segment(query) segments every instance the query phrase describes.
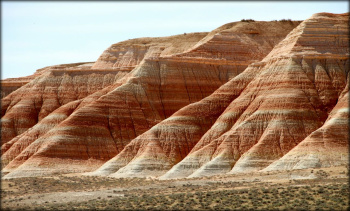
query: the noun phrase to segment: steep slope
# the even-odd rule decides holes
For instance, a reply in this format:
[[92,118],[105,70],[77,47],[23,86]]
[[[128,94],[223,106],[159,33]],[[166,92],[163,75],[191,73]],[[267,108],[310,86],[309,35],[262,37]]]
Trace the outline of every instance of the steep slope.
[[150,37],[132,39],[120,42],[112,45],[104,51],[92,67],[92,69],[106,69],[135,68],[142,60],[151,56],[156,57],[161,56],[170,55],[183,52],[194,45],[201,39],[207,36],[208,33],[203,32],[201,33],[190,33],[183,36],[181,35],[167,37],[149,38]]
[[[113,45],[103,53],[96,63],[81,63],[58,65],[48,67],[37,70],[36,73],[30,76],[16,79],[7,79],[2,81],[3,86],[5,87],[3,95],[7,95],[11,91],[15,89],[20,85],[27,84],[11,96],[2,99],[2,121],[3,129],[1,133],[2,137],[2,144],[8,141],[27,130],[58,107],[73,100],[81,99],[113,83],[127,74],[139,64],[143,58],[159,56],[159,49],[162,49],[163,54],[171,54],[187,48],[193,45],[208,34],[206,33],[192,33],[185,36],[175,36],[160,38],[142,38],[125,41]],[[114,62],[113,57],[106,58],[106,54],[112,54],[112,53],[124,55],[119,57],[114,66],[104,64]],[[132,59],[137,56],[137,60]],[[175,43],[176,49],[172,44]],[[123,52],[126,48],[127,52]],[[118,47],[116,51],[115,46]]]
[[309,168],[332,167],[330,166],[348,165],[349,151],[349,90],[347,86],[334,109],[333,109],[324,125],[320,128],[313,132],[298,145],[281,158],[273,163],[262,171],[284,170],[288,170]]
[[45,68],[45,72],[40,75],[25,85],[13,92],[9,95],[2,99],[1,104],[2,112],[1,125],[2,123],[1,132],[2,144],[6,143],[16,136],[21,134],[34,125],[53,111],[63,105],[74,100],[81,99],[113,83],[118,77],[122,77],[127,72],[119,71],[98,71],[88,72],[91,66],[86,66],[86,64],[72,64],[70,65],[62,65]]
[[[49,69],[52,67],[47,67],[39,69],[33,74],[28,76],[16,78],[9,78],[2,80],[1,81],[1,99],[5,97],[11,93],[29,82],[37,77],[50,70]],[[82,64],[89,64],[87,63],[79,63]],[[58,66],[63,66],[61,65],[55,65]]]
[[32,80],[32,78],[28,78],[25,77],[21,78],[11,78],[3,80],[1,80],[1,99],[5,97],[11,93],[24,85],[28,83]]
[[254,171],[264,168],[287,153],[314,131],[322,126],[328,115],[337,102],[339,96],[346,86],[349,69],[348,22],[349,14],[336,14],[320,13],[303,22],[295,29],[280,43],[274,49],[262,62],[264,65],[262,69],[244,90],[227,108],[191,151],[189,155],[160,178],[192,177],[205,176],[230,172],[234,173]]
[[233,99],[237,97],[246,86],[254,77],[259,71],[259,64],[254,63],[243,72],[222,86],[211,95],[198,102],[189,105],[181,109],[168,118],[164,120],[133,140],[115,157],[107,162],[97,170],[91,173],[87,173],[87,175],[108,175],[121,177],[124,176],[138,176],[142,177],[149,176],[158,176],[160,175],[187,156],[187,155],[203,135],[211,126]]
[[[135,139],[125,147],[123,151],[105,164],[95,172],[87,174],[92,175],[109,175],[122,177],[127,176],[159,176],[184,158],[208,129],[209,129],[216,119],[224,110],[233,99],[238,96],[249,82],[259,71],[261,63],[255,63],[244,72],[235,77],[212,95],[198,102],[185,107],[174,114]],[[201,55],[207,57],[212,60],[212,57],[221,54],[225,55],[225,61],[233,61],[237,64],[236,58],[243,62],[247,58],[262,58],[256,54],[261,51],[261,47],[269,45],[272,47],[274,45],[285,36],[283,27],[289,27],[290,31],[294,27],[300,23],[296,22],[285,23],[275,22],[259,22],[257,23],[246,23],[242,24],[234,23],[224,25],[223,28],[232,27],[214,35],[211,32],[205,39],[207,44],[196,48],[184,53],[188,57],[195,57]],[[250,36],[254,37],[254,43],[255,47],[253,51],[237,44],[238,40],[245,41]],[[228,42],[227,34],[231,34],[232,45],[223,45],[222,41]],[[203,49],[208,49],[215,50],[213,55],[206,54]],[[243,33],[247,36],[242,36],[237,39],[236,32]],[[247,53],[251,57],[244,57]],[[278,35],[281,39],[276,39]]]
[[[274,23],[258,22],[252,24],[246,23],[237,24],[232,28],[239,27],[239,30],[229,28],[228,32],[224,30],[202,45],[183,54],[158,56],[169,48],[162,46],[151,46],[148,51],[150,55],[145,54],[144,58],[138,66],[125,77],[121,79],[123,81],[122,85],[108,87],[104,89],[105,93],[95,100],[80,107],[65,120],[53,128],[26,148],[26,151],[31,151],[31,156],[22,156],[20,153],[17,157],[25,160],[22,165],[12,171],[7,177],[49,174],[55,172],[90,171],[117,154],[133,139],[186,105],[200,100],[210,94],[223,84],[243,71],[248,64],[264,57],[273,47],[281,39],[298,24],[297,22],[283,23],[278,22]],[[100,59],[100,65],[119,69],[119,64],[126,64],[115,58],[111,58],[107,55]],[[131,64],[140,59],[132,55],[122,56],[123,52],[120,56]],[[257,33],[250,34],[250,28],[256,28],[261,30],[261,34]],[[77,168],[73,169],[66,169],[67,162]],[[268,27],[279,30],[264,31]],[[187,35],[181,35],[185,40]],[[174,43],[178,45],[178,40]]]
[[[60,106],[73,100],[85,98],[80,105],[81,107],[96,100],[111,90],[101,89],[113,84],[113,88],[120,86],[127,81],[123,79],[130,71],[140,63],[136,63],[130,65],[122,61],[125,66],[121,65],[117,68],[112,68],[106,67],[103,69],[91,68],[95,63],[81,63],[65,65],[60,65],[44,68],[40,77],[38,77],[12,95],[2,100],[2,112],[4,116],[2,118],[2,145],[11,140],[6,146],[2,147],[2,152],[6,151],[12,145],[19,140],[24,139],[14,136],[20,135],[29,128]],[[149,41],[148,49],[142,57],[153,56],[157,56],[157,52],[153,49],[161,49],[171,53],[178,51],[172,49],[172,40],[182,43],[177,45],[184,47],[193,45],[200,39],[204,37],[207,33],[193,33],[186,36],[173,36],[165,38],[144,38],[136,39],[116,44],[125,48],[143,43],[145,39]],[[29,134],[31,141],[24,144],[20,141],[12,149],[17,155],[26,148],[28,144],[39,137],[34,135],[36,130],[32,130]],[[8,162],[8,157],[2,156],[4,164]],[[23,95],[29,91],[30,95]],[[27,120],[31,124],[25,124]],[[12,152],[11,158],[15,155]],[[49,130],[44,130],[45,134]],[[40,124],[39,128],[44,127]],[[163,41],[159,43],[159,39]],[[126,60],[129,58],[122,58]]]
[[[12,167],[6,165],[17,157],[19,153],[20,153],[27,147],[59,123],[65,119],[78,107],[82,100],[77,100],[66,104],[60,107],[40,121],[40,122],[30,129],[20,135],[19,135],[14,138],[9,142],[5,143],[1,148],[1,156],[2,166],[8,169]],[[7,172],[9,170],[3,169],[3,172]],[[23,159],[18,159],[21,160]]]

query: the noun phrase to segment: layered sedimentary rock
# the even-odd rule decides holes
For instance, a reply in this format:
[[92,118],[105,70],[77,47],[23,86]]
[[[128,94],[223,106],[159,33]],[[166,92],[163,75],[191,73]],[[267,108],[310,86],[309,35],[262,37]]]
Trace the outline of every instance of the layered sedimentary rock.
[[168,118],[156,125],[146,132],[139,136],[124,148],[122,152],[102,166],[96,171],[92,173],[87,173],[87,175],[107,175],[119,177],[132,176],[130,177],[139,176],[143,177],[148,176],[159,176],[187,156],[187,155],[203,135],[211,126],[233,99],[237,97],[246,86],[254,77],[259,71],[259,64],[253,64],[251,67],[222,86],[211,95],[196,103],[191,104],[181,109]]
[[[29,82],[37,77],[38,77],[49,70],[52,67],[47,67],[39,69],[33,74],[28,76],[16,78],[9,78],[2,80],[1,81],[1,99],[5,97],[11,93]],[[55,65],[58,66],[62,66],[60,65]]]
[[278,171],[309,168],[329,167],[343,165],[348,165],[349,147],[349,90],[347,86],[343,94],[340,96],[337,104],[331,112],[325,124],[320,128],[313,132],[298,145],[281,158],[262,170],[267,171],[279,170]]
[[[282,23],[278,22],[274,23],[257,22],[252,24],[244,23],[234,24],[223,28],[221,32],[214,35],[209,40],[195,48],[191,47],[196,43],[188,42],[188,34],[167,38],[170,44],[157,46],[151,45],[145,54],[139,49],[140,55],[143,55],[143,59],[139,65],[123,78],[119,80],[119,84],[110,86],[103,89],[104,94],[89,103],[81,104],[70,116],[27,147],[25,151],[34,152],[27,156],[17,155],[21,162],[14,158],[14,163],[22,163],[16,170],[16,165],[10,162],[11,172],[7,177],[25,175],[38,175],[55,172],[89,171],[99,165],[118,154],[131,140],[135,138],[188,104],[196,102],[209,95],[220,86],[243,71],[248,64],[264,57],[273,47],[281,39],[298,24],[298,22]],[[119,69],[120,65],[130,64],[132,66],[142,58],[116,47],[117,57],[112,50],[107,50],[90,70],[93,71],[97,68],[112,68],[111,70]],[[169,55],[169,53],[177,53],[174,48],[179,48],[181,39],[186,41],[180,49],[191,49],[182,54]],[[66,162],[77,167],[76,169],[65,169]],[[250,33],[250,29],[262,30],[260,33]],[[209,38],[199,34],[198,37],[205,39]],[[262,31],[269,27],[275,30]],[[137,48],[134,45],[131,49]]]
[[[12,131],[2,131],[2,143],[4,143],[32,126],[35,121],[27,126],[22,124],[17,125],[13,123],[18,116],[25,116],[40,120],[61,105],[76,99],[81,99],[117,81],[137,66],[142,60],[130,62],[126,56],[117,61],[119,67],[112,67],[104,65],[106,52],[112,51],[114,46],[120,46],[124,48],[130,47],[127,54],[143,58],[143,57],[158,56],[160,49],[168,53],[176,53],[178,49],[193,45],[199,40],[203,38],[207,33],[193,33],[186,36],[174,36],[166,38],[144,38],[129,40],[113,45],[103,53],[96,63],[81,63],[58,65],[48,67],[40,69],[34,74],[30,76],[17,79],[7,79],[1,82],[13,89],[14,81],[18,83],[25,84],[32,80],[30,84],[23,88],[17,93],[2,100],[2,119],[5,119],[4,125],[9,124],[7,120],[12,121]],[[142,46],[148,48],[140,53],[137,47]],[[38,117],[35,117],[33,109],[39,110]],[[174,49],[170,42],[179,42]],[[31,93],[22,100],[23,93]],[[12,109],[16,106],[20,107],[21,112],[17,112],[19,109]],[[34,102],[36,106],[28,105]],[[11,115],[11,113],[19,113],[16,115]],[[22,107],[28,107],[23,110]],[[52,103],[49,102],[56,101]]]
[[[239,95],[245,87],[260,69],[260,63],[254,63],[248,70],[240,74],[234,73],[232,80],[223,86],[212,95],[197,103],[192,104],[183,108],[145,133],[135,139],[125,147],[123,151],[104,165],[91,175],[108,175],[121,177],[128,176],[159,176],[166,171],[172,166],[180,161],[188,154],[204,133],[208,130],[218,117],[233,99]],[[278,40],[276,37],[281,35],[285,36],[286,27],[295,27],[299,22],[281,23],[257,22],[259,23],[233,23],[225,25],[216,30],[224,30],[219,33],[211,33],[201,41],[205,40],[205,44],[200,45],[181,55],[175,55],[175,57],[194,58],[200,58],[202,63],[208,62],[213,65],[218,63],[225,64],[234,63],[237,65],[230,67],[235,71],[240,70],[247,66],[247,58],[261,58],[262,55],[257,55],[261,52],[262,47],[274,46]],[[254,38],[254,42],[248,42],[252,37]],[[248,43],[256,47],[252,48],[246,44]],[[218,59],[218,55],[222,55],[223,59]],[[212,55],[207,53],[209,48]],[[272,34],[276,35],[272,39]],[[232,43],[232,45],[227,45],[227,43]],[[257,60],[251,60],[250,63]]]
[[33,126],[38,122],[56,109],[65,104],[72,101],[83,98],[109,85],[113,84],[116,79],[125,75],[128,71],[89,71],[90,67],[83,64],[73,64],[71,65],[63,65],[46,68],[45,72],[28,83],[2,99],[1,106],[2,112],[1,125],[2,123],[1,132],[2,144],[6,143],[16,136],[21,134]]
[[[321,126],[327,116],[327,112],[334,106],[339,94],[346,84],[347,64],[347,36],[346,15],[334,17],[330,14],[318,14],[307,21],[288,36],[284,42],[280,43],[268,57],[261,62],[253,64],[239,76],[249,82],[253,79],[245,76],[253,73],[255,79],[248,86],[237,77],[233,79],[211,96],[199,102],[185,107],[134,140],[119,154],[90,175],[107,175],[119,177],[133,176],[159,176],[165,172],[172,166],[184,158],[184,160],[160,178],[172,178],[190,176],[203,176],[221,173],[226,173],[231,170],[237,160],[242,159],[233,172],[259,170],[290,150],[309,134]],[[308,37],[315,37],[315,25],[319,31],[326,30],[330,25],[341,30],[339,34],[333,32],[329,34],[335,34],[334,39],[342,44],[336,48],[330,47],[328,41],[322,42],[324,37],[319,38],[321,43],[314,45]],[[329,63],[325,68],[331,72],[332,87],[319,85],[324,83],[323,73],[318,73],[323,58]],[[239,98],[231,104],[210,130],[203,137],[202,135],[223,110],[229,105],[228,101],[235,99],[239,94]],[[218,95],[223,87],[231,87],[229,93]],[[201,141],[192,149],[198,140],[202,136]],[[324,96],[327,91],[333,95]],[[237,123],[237,129],[230,131]],[[266,147],[252,147],[260,144]],[[266,131],[274,133],[271,137]],[[307,24],[316,20],[316,24]],[[304,54],[312,56],[306,59]],[[192,148],[191,154],[186,155]],[[295,71],[299,69],[306,72]],[[327,31],[324,36],[329,36]],[[327,56],[321,55],[326,52]],[[309,114],[309,110],[314,110]]]
[[22,80],[16,80],[6,79],[1,81],[1,98],[3,98],[10,94],[12,92],[16,90],[22,86],[28,83],[31,79],[27,80],[26,79]]
[[203,32],[201,33],[190,33],[183,36],[180,35],[167,37],[149,38],[149,37],[133,39],[117,43],[112,45],[104,51],[92,67],[92,69],[120,69],[129,68],[133,69],[145,58],[162,56],[174,54],[181,53],[191,47],[208,34],[209,33]]
[[[74,100],[84,98],[83,102],[79,105],[82,107],[85,105],[93,102],[103,95],[124,83],[123,77],[128,74],[136,66],[119,66],[119,68],[109,68],[99,69],[95,67],[92,70],[93,63],[84,64],[80,63],[79,64],[63,65],[59,65],[46,68],[45,73],[36,78],[27,85],[6,98],[2,100],[2,110],[4,115],[2,118],[2,144],[6,143],[11,139],[10,143],[3,147],[3,152],[13,145],[14,148],[12,151],[16,151],[17,155],[24,150],[27,145],[22,143],[21,138],[15,136],[20,134],[42,119],[58,107]],[[183,43],[187,45],[193,44],[207,34],[205,33],[188,34],[189,41]],[[163,49],[163,43],[158,45],[152,44],[153,51],[147,53],[154,56],[154,48]],[[131,41],[136,45],[142,43],[144,39],[136,40]],[[178,36],[167,37],[179,42]],[[7,157],[3,155],[4,163],[10,162]],[[36,106],[32,106],[33,102],[42,100]],[[19,159],[26,159],[31,156],[19,156]],[[32,94],[21,98],[24,92]],[[108,89],[101,89],[112,84],[114,85]],[[147,40],[158,40],[158,38],[147,38]],[[24,121],[30,121],[31,125],[26,125]],[[42,110],[46,111],[44,115],[40,114]],[[17,126],[12,122],[20,122]],[[32,140],[38,138],[35,136],[30,138]],[[18,131],[17,128],[20,128],[24,131]],[[35,134],[30,132],[29,136]],[[37,100],[38,96],[42,99]],[[25,119],[18,121],[19,118]],[[23,109],[24,106],[29,109]],[[16,145],[12,144],[18,142]]]
[[[227,24],[208,33],[194,33],[161,38],[143,38],[130,40],[115,44],[108,48],[95,63],[83,64],[50,68],[32,81],[5,97],[2,102],[2,123],[6,126],[2,131],[2,163],[6,165],[2,172],[10,172],[5,177],[39,176],[57,173],[84,172],[89,175],[99,175],[119,177],[141,177],[154,176],[162,179],[207,176],[226,173],[237,173],[264,170],[292,169],[341,165],[347,163],[348,131],[349,49],[348,26],[349,14],[319,13],[302,22],[283,21],[263,22],[239,22]],[[73,78],[83,76],[84,84]],[[24,92],[32,91],[33,95],[25,97]]]
[[[82,100],[77,100],[66,104],[60,107],[43,119],[37,124],[29,130],[19,135],[14,138],[9,142],[5,143],[1,148],[2,160],[2,165],[7,167],[2,171],[4,172],[10,171],[7,169],[11,169],[11,165],[6,165],[11,161],[15,159],[18,155],[30,145],[59,123],[65,119],[78,107]],[[28,152],[26,153],[22,153],[22,156],[30,156]],[[20,162],[25,160],[23,159],[17,158]],[[16,166],[20,165],[14,161],[13,162]]]
[[[260,72],[245,89],[227,108],[211,128],[201,139],[188,156],[166,173],[162,178],[191,177],[205,176],[230,172],[235,173],[254,171],[262,169],[283,156],[296,146],[308,136],[323,125],[329,113],[336,104],[341,93],[346,87],[349,69],[348,26],[348,14],[337,15],[325,13],[321,13],[313,16],[302,23],[295,29],[280,43],[274,49],[262,62],[264,66]],[[348,142],[346,136],[341,136],[339,142]],[[347,147],[343,143],[342,147]]]

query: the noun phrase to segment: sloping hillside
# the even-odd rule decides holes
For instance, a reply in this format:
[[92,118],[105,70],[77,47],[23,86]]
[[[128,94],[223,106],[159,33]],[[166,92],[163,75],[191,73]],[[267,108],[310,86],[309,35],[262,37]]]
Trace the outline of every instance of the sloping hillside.
[[348,24],[349,14],[319,13],[304,21],[240,22],[226,24],[208,33],[193,33],[160,38],[142,38],[125,41],[109,46],[96,62],[54,66],[45,68],[33,75],[31,80],[2,99],[2,110],[1,127],[3,173],[8,173],[5,178],[48,175],[59,173],[79,172],[94,175],[121,177],[142,177],[155,176],[163,179],[206,176],[219,174],[277,170],[342,165],[346,162],[348,142],[348,119],[349,49]]

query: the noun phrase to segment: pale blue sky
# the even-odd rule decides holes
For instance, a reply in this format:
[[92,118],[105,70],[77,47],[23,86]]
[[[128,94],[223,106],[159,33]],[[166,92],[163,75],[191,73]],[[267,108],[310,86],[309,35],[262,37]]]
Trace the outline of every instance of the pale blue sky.
[[40,68],[51,65],[69,63],[95,61],[104,50],[112,44],[128,39],[140,37],[149,37],[166,36],[184,33],[210,31],[226,23],[248,19],[262,20],[266,21],[283,19],[303,20],[309,18],[313,13],[324,12],[341,13],[348,12],[348,1],[280,2],[255,2],[251,1],[245,2],[228,1],[218,2],[112,2],[70,2],[66,1],[58,2],[11,2],[1,1],[2,38],[1,43],[2,56],[1,60],[2,79],[30,75]]

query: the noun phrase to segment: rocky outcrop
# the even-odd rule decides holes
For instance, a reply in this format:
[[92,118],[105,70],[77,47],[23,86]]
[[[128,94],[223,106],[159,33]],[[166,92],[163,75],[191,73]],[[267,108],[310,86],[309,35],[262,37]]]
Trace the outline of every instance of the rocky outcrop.
[[[11,93],[24,85],[28,83],[32,80],[46,72],[50,67],[45,67],[47,68],[42,68],[37,70],[34,74],[28,76],[16,78],[9,78],[2,80],[1,81],[1,99],[5,97]],[[59,66],[61,65],[56,65]]]
[[1,98],[3,98],[10,94],[12,92],[16,90],[22,86],[28,83],[31,80],[12,80],[6,79],[1,81]]
[[93,173],[87,173],[87,175],[107,175],[119,177],[132,176],[130,177],[139,176],[143,177],[148,176],[160,176],[168,170],[174,165],[186,157],[191,150],[208,129],[212,126],[215,121],[229,104],[232,100],[236,98],[259,71],[259,64],[254,64],[245,71],[234,78],[222,86],[211,95],[198,102],[186,106],[178,111],[168,118],[164,120],[130,142],[118,155],[107,162],[101,167]]
[[239,96],[227,108],[207,133],[201,139],[188,156],[166,173],[162,178],[210,176],[215,174],[247,172],[260,170],[277,160],[287,153],[313,132],[322,126],[327,118],[328,114],[336,104],[340,94],[346,86],[348,74],[348,57],[349,53],[348,44],[348,14],[335,15],[331,14],[317,14],[302,23],[295,29],[262,61],[263,65],[262,69]]
[[[89,175],[108,175],[121,177],[130,176],[159,176],[164,173],[177,163],[187,156],[187,155],[203,135],[211,126],[232,100],[240,94],[246,86],[260,70],[261,63],[253,63],[250,68],[241,74],[233,73],[233,79],[207,98],[183,108],[174,114],[135,139],[125,147],[123,151],[100,168],[95,173],[89,173]],[[257,49],[267,49],[277,43],[277,40],[272,40],[272,34],[267,33],[262,29],[270,29],[266,31],[277,35],[285,37],[286,27],[294,27],[299,23],[278,23],[259,22],[251,24],[245,23],[237,23],[229,24],[219,28],[224,31],[213,34],[209,33],[210,40],[205,37],[206,43],[180,55],[174,57],[194,58],[200,58],[202,63],[208,62],[212,65],[218,64],[236,64],[231,69],[235,70],[245,67],[255,59],[245,63],[247,58],[261,58],[262,55],[257,55],[256,52],[264,52]],[[252,38],[249,32],[253,31],[258,32]],[[207,49],[215,50],[211,57]],[[224,58],[218,60],[216,55],[222,55]],[[232,46],[224,44],[230,41],[233,45]],[[260,46],[258,42],[266,44]],[[249,39],[255,39],[248,43]],[[238,40],[244,40],[240,44]],[[244,57],[244,55],[250,55],[250,57]],[[252,52],[255,53],[253,57]]]
[[[348,140],[348,124],[349,52],[348,24],[349,14],[319,13],[302,22],[283,21],[263,22],[239,22],[226,24],[208,33],[194,33],[161,38],[143,38],[130,40],[115,44],[108,48],[95,63],[50,68],[32,81],[2,99],[3,130],[2,160],[7,178],[15,177],[48,175],[58,173],[81,172],[86,174],[119,177],[158,177],[162,179],[209,176],[218,174],[289,169],[342,165],[346,163]],[[32,91],[32,95],[24,96],[25,91]]]
[[[46,117],[41,121],[33,127],[20,135],[19,135],[14,138],[9,142],[5,143],[1,148],[1,155],[2,166],[7,167],[1,171],[7,172],[11,169],[11,165],[7,165],[11,160],[13,166],[19,166],[25,159],[25,158],[30,156],[28,152],[26,153],[22,153],[22,156],[16,157],[30,145],[38,139],[44,135],[55,126],[59,123],[67,118],[78,106],[81,102],[81,100],[77,100],[66,104],[57,109]],[[17,159],[14,161],[12,160]]]
[[132,39],[114,44],[104,51],[92,67],[92,69],[123,69],[127,68],[132,70],[144,59],[151,57],[156,57],[174,54],[181,53],[191,47],[208,34],[209,33],[204,32],[200,33],[190,33],[183,36],[179,35],[167,37],[150,38],[148,37],[142,38]]
[[271,171],[276,170],[280,171],[287,170],[311,168],[330,167],[344,165],[348,165],[349,151],[348,153],[349,145],[349,90],[347,86],[346,88],[340,97],[338,103],[331,112],[325,124],[320,128],[313,132],[298,145],[286,154],[280,159],[276,161],[262,171]]
[[[41,121],[38,127],[38,124],[30,133],[26,134],[24,139],[20,136],[13,138],[9,143],[2,147],[3,152],[4,152],[11,147],[11,149],[2,155],[3,164],[6,164],[12,160],[13,162],[9,165],[2,171],[6,172],[19,166],[20,165],[33,154],[31,150],[39,148],[37,144],[30,145],[32,142],[38,138],[38,133],[37,128],[41,128],[46,124],[45,120],[43,124]],[[88,64],[64,65],[50,67],[50,76],[58,80],[62,77],[69,75],[72,76],[80,76],[82,75],[88,78],[92,78],[93,74],[97,74],[106,75],[110,73],[116,74],[116,77],[109,84],[101,83],[106,86],[114,83],[113,88],[115,88],[121,85],[125,82],[121,78],[131,71],[132,67],[121,67],[117,69],[106,68],[104,69],[89,69],[94,64],[92,63]],[[93,102],[103,95],[107,93],[110,89],[107,91],[101,87],[98,89],[94,90],[93,94],[86,97],[82,95],[80,99],[84,98],[83,102],[79,104],[82,108],[85,105]],[[52,127],[45,126],[45,131],[39,131],[40,135],[44,135],[48,130],[53,128],[53,124]],[[201,33],[196,33],[197,40],[198,39],[202,38]],[[85,86],[86,85],[92,84],[91,81],[85,80]],[[57,123],[66,118],[56,118]],[[76,94],[78,90],[70,90],[76,92],[71,94]],[[42,143],[40,138],[36,142]],[[63,84],[66,89],[68,84]],[[48,78],[41,79],[45,81],[49,79]],[[186,44],[190,44],[190,41],[187,41]],[[77,83],[73,82],[74,85],[77,86]],[[51,115],[49,119],[52,117],[56,115]],[[189,37],[193,36],[190,33]],[[28,149],[25,148],[31,145]],[[133,43],[138,42],[134,40]],[[17,156],[17,159],[13,159]],[[84,82],[82,79],[81,82]],[[23,153],[20,155],[18,154]]]
[[1,132],[2,144],[6,143],[16,136],[21,134],[33,126],[38,122],[55,110],[61,106],[69,102],[81,99],[113,83],[117,78],[122,77],[130,71],[113,71],[103,72],[95,71],[89,72],[90,67],[83,64],[73,64],[71,65],[63,65],[46,68],[45,72],[28,83],[2,99],[1,106],[2,112],[1,125],[2,123]]
[[[247,34],[245,29],[253,27],[265,29],[266,22],[258,22],[251,25],[244,23],[234,25],[242,30],[229,29],[213,36],[209,41],[192,50],[186,51],[182,54],[169,55],[163,51],[176,53],[171,47],[151,46],[144,55],[144,60],[116,84],[103,89],[104,94],[94,101],[80,105],[70,117],[63,121],[25,149],[35,152],[20,166],[7,176],[21,175],[25,172],[29,172],[33,169],[40,174],[49,172],[44,164],[36,165],[44,162],[52,169],[60,169],[59,164],[67,161],[71,164],[77,163],[77,171],[88,171],[118,154],[132,140],[188,104],[196,102],[209,95],[223,84],[243,71],[248,64],[255,60],[263,58],[272,48],[274,44],[280,40],[299,23],[295,22],[287,23],[274,23],[269,27],[280,29],[274,32],[257,35]],[[125,54],[118,59],[107,59],[113,62],[105,62],[107,57],[100,58],[100,64],[92,67],[91,71],[104,67],[113,70],[121,64],[135,64],[139,60]],[[178,47],[181,40],[188,40],[185,34],[167,38],[169,42]],[[183,45],[183,49],[190,49],[194,43],[189,45],[187,41]],[[72,169],[62,168],[64,172]],[[52,157],[54,163],[49,162]],[[264,44],[258,45],[259,41]]]
[[[27,86],[22,88],[14,94],[2,100],[2,123],[3,127],[2,134],[2,143],[5,143],[29,128],[60,106],[73,100],[81,99],[115,82],[119,79],[123,77],[138,65],[144,56],[148,57],[151,56],[158,57],[161,51],[164,54],[175,53],[182,49],[194,44],[204,37],[208,33],[192,33],[185,36],[174,36],[163,38],[144,38],[129,40],[113,45],[103,53],[96,63],[81,63],[58,65],[48,67],[37,70],[37,72],[31,76],[15,79],[9,79],[2,81],[11,90],[15,89],[18,83],[25,81],[21,85],[31,82]],[[127,56],[118,59],[114,65],[105,65],[106,61],[106,54],[113,52],[116,45],[120,49],[129,49],[127,55],[132,55],[142,58],[135,61],[129,61]],[[145,51],[140,52],[139,46],[148,47]],[[24,93],[31,93],[23,98]],[[108,62],[114,61],[109,57]],[[173,46],[172,42],[178,43]],[[17,84],[12,84],[15,80]]]

